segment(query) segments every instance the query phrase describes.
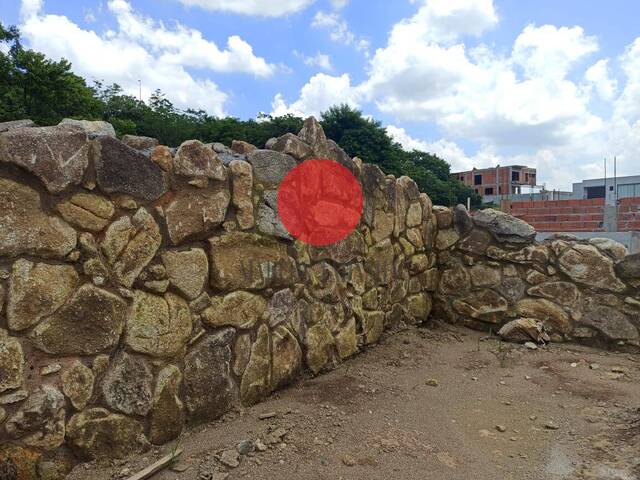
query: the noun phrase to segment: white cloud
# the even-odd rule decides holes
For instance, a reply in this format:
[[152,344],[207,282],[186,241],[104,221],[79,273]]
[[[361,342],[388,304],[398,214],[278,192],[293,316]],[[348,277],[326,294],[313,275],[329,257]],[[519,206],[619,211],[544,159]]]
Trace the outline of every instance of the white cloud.
[[212,11],[220,11],[248,15],[271,17],[279,17],[295,13],[304,9],[316,1],[314,0],[270,0],[266,2],[263,0],[178,0],[184,5],[190,7],[198,7]]
[[22,0],[21,8],[20,10],[20,14],[23,19],[26,19],[38,14],[41,10],[43,6],[43,0]]
[[[462,35],[477,34],[494,25],[497,18],[490,1],[467,2],[430,0],[412,17],[398,23],[392,30],[386,47],[377,50],[370,64],[369,78],[359,87],[369,100],[375,101],[380,110],[402,119],[434,121],[451,135],[463,136],[485,144],[539,148],[565,143],[569,140],[588,135],[601,126],[601,119],[588,111],[589,93],[566,77],[577,61],[597,49],[595,39],[585,36],[581,28],[558,28],[548,25],[540,27],[527,26],[515,42],[512,57],[498,56],[487,46],[482,45],[470,50],[462,43],[452,42]],[[478,18],[473,29],[460,19]],[[441,25],[450,25],[449,30],[443,29]],[[432,25],[434,17],[441,22]]]
[[359,93],[352,87],[350,77],[347,73],[340,76],[333,76],[322,73],[319,73],[310,78],[309,82],[303,86],[300,92],[299,98],[291,104],[287,104],[282,94],[278,93],[274,98],[272,105],[272,115],[277,116],[288,114],[288,113],[304,117],[312,115],[319,116],[321,112],[325,111],[331,106],[344,103],[349,105],[354,108],[359,107]]
[[333,68],[329,55],[318,52],[313,56],[306,56],[299,52],[294,50],[294,55],[299,58],[301,58],[305,65],[313,67],[317,67],[330,72]]
[[596,52],[598,48],[597,40],[593,37],[586,36],[582,28],[578,26],[570,28],[566,27],[558,28],[552,25],[545,25],[538,27],[529,24],[517,38],[514,45],[512,56],[514,63],[522,67],[526,78],[564,78],[572,67],[588,54]]
[[423,0],[421,7],[413,17],[401,21],[394,26],[390,35],[389,44],[405,44],[409,41],[428,42],[432,41],[443,42],[452,42],[464,35],[478,36],[485,31],[494,27],[499,20],[492,0]]
[[608,63],[609,59],[600,59],[587,70],[585,74],[585,78],[595,89],[598,94],[602,99],[607,101],[612,99],[615,95],[617,91],[617,80],[611,77]]
[[336,10],[340,10],[344,8],[349,2],[351,0],[330,0],[332,8]]
[[614,105],[615,109],[615,118],[619,120],[624,120],[632,124],[640,122],[640,36],[632,44],[628,46],[624,53],[620,58],[620,63],[626,76],[626,84],[620,96],[616,101]]
[[[193,67],[226,73],[234,72],[247,73],[260,77],[273,75],[276,67],[255,56],[250,45],[236,35],[228,38],[226,49],[222,50],[214,43],[205,39],[199,31],[177,24],[172,28],[134,12],[130,4],[123,0],[110,0],[108,4],[109,11],[115,16],[119,29],[101,34],[91,30],[83,29],[64,16],[44,14],[29,7],[32,14],[25,18],[20,28],[30,47],[42,52],[52,58],[66,58],[72,63],[74,71],[88,79],[97,79],[120,84],[128,94],[138,95],[138,80],[142,80],[143,98],[147,98],[155,89],[161,89],[179,107],[202,108],[215,115],[224,115],[224,104],[228,97],[213,81],[194,77],[186,68]],[[34,0],[25,0],[28,4]]]
[[331,40],[348,46],[352,46],[358,50],[368,55],[370,45],[368,40],[358,37],[352,32],[351,32],[347,23],[337,12],[329,13],[322,11],[318,11],[314,17],[311,26],[314,28],[324,29],[328,31]]
[[228,38],[226,50],[220,50],[215,43],[204,39],[201,32],[177,24],[174,29],[169,29],[162,23],[136,14],[129,3],[124,0],[110,0],[108,5],[110,10],[114,13],[118,22],[120,32],[129,38],[143,45],[148,49],[157,53],[161,60],[172,64],[209,69],[220,72],[237,72],[248,73],[263,77],[271,76],[276,68],[268,63],[262,58],[255,56],[251,46],[239,37],[234,35]]

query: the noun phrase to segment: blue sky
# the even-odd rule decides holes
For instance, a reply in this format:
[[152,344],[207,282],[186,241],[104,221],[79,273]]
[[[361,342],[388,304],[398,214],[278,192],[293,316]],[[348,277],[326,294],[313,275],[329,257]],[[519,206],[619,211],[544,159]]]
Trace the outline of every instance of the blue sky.
[[88,78],[120,83],[130,93],[138,92],[138,79],[142,80],[144,98],[158,87],[178,106],[203,108],[213,114],[252,118],[258,113],[316,115],[333,104],[346,102],[381,121],[405,148],[418,148],[438,153],[457,169],[514,163],[536,166],[546,187],[569,189],[572,181],[601,175],[603,157],[617,156],[621,174],[640,174],[640,3],[634,0],[535,0],[87,0],[1,0],[0,22],[20,25],[26,45],[52,56],[69,58],[76,72]]

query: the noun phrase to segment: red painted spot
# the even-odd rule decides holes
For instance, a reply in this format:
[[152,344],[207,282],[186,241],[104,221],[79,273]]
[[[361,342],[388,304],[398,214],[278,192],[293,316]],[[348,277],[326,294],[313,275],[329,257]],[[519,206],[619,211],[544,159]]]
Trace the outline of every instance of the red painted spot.
[[278,211],[282,224],[292,236],[306,243],[316,246],[324,246],[332,244],[347,237],[359,223],[363,206],[363,197],[360,183],[347,168],[332,160],[314,159],[305,161],[291,170],[281,183],[278,193]]

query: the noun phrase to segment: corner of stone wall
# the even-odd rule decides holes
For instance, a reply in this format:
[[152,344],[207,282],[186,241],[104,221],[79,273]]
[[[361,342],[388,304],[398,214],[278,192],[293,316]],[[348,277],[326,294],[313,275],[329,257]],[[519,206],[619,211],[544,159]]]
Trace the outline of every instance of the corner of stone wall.
[[[24,479],[38,478],[43,466],[57,470],[61,479],[77,461],[123,457],[178,438],[186,426],[219,418],[235,406],[253,404],[307,372],[314,374],[330,369],[379,339],[384,330],[427,321],[438,284],[437,256],[433,253],[439,213],[409,177],[385,176],[377,167],[352,158],[325,136],[317,120],[309,118],[299,135],[288,134],[268,142],[269,150],[234,140],[232,147],[190,140],[173,149],[147,137],[126,136],[120,141],[106,122],[66,121],[57,126],[37,127],[27,122],[0,125],[0,464]],[[349,237],[328,247],[316,248],[292,239],[277,218],[277,187],[289,170],[307,158],[329,158],[348,168],[361,181],[365,205],[360,225]]]

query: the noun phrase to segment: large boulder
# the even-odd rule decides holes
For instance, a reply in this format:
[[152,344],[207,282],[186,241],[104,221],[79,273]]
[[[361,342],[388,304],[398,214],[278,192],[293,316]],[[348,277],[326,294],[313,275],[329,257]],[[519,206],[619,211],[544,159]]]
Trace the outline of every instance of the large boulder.
[[19,331],[27,329],[39,323],[43,318],[52,314],[65,303],[75,289],[79,281],[78,275],[73,267],[66,265],[52,265],[44,263],[34,263],[24,259],[18,259],[13,263],[9,286],[7,312],[7,323],[10,329]]
[[69,199],[58,204],[57,209],[65,220],[71,224],[84,230],[95,232],[99,232],[105,228],[108,224],[115,211],[113,204],[107,199],[98,195],[87,193],[77,193]]
[[234,329],[226,328],[206,336],[186,355],[184,365],[184,386],[186,407],[191,417],[197,421],[213,420],[221,416],[229,410],[237,399],[238,395],[237,388],[230,374],[231,352],[231,343],[234,337]]
[[479,291],[469,293],[463,297],[453,301],[452,306],[457,313],[466,317],[496,324],[501,322],[505,317],[508,310],[508,303],[506,299],[493,290],[489,289],[484,289]]
[[319,323],[309,328],[305,337],[306,355],[306,363],[313,373],[316,374],[333,363],[335,359],[335,340],[330,330],[323,323]]
[[202,236],[211,231],[224,222],[230,201],[230,195],[226,185],[221,184],[211,188],[204,189],[192,188],[186,188],[177,193],[165,209],[165,216],[170,239],[173,244],[177,245],[192,237]]
[[190,248],[192,249],[181,251],[169,250],[162,253],[162,260],[166,269],[167,275],[171,284],[190,300],[197,298],[203,290],[208,280],[208,261],[207,256],[204,250],[200,248]]
[[295,159],[286,154],[270,150],[255,150],[248,155],[247,159],[253,167],[254,176],[257,182],[261,183],[266,188],[272,188],[277,187],[289,171],[297,165]]
[[267,302],[263,297],[246,291],[236,291],[230,293],[223,298],[215,297],[211,299],[212,305],[202,313],[202,319],[206,324],[214,327],[231,326],[240,329],[251,329],[260,319],[264,318],[267,311]]
[[367,273],[371,275],[375,283],[379,285],[385,285],[390,283],[393,277],[394,271],[394,250],[393,245],[389,239],[385,239],[370,248],[366,257],[364,266]]
[[557,304],[543,298],[536,299],[526,298],[519,301],[516,307],[517,312],[521,317],[532,318],[543,322],[546,327],[553,332],[558,333],[569,333],[572,327],[569,315]]
[[256,339],[252,346],[248,362],[243,374],[240,387],[240,398],[245,405],[254,404],[271,392],[271,354],[270,335],[269,328],[265,325],[261,325],[258,329],[256,335]]
[[228,291],[242,289],[250,290],[267,288],[286,287],[294,284],[298,278],[297,268],[294,260],[287,253],[286,246],[270,238],[248,233],[233,232],[209,239],[210,247],[210,261],[211,271],[210,282],[212,287]]
[[568,307],[574,306],[580,297],[580,293],[578,289],[573,283],[561,281],[556,281],[552,282],[547,282],[536,285],[528,289],[527,293],[533,296],[545,298]]
[[126,325],[125,344],[132,350],[155,357],[169,358],[183,352],[192,330],[192,324],[191,315],[188,304],[180,297],[172,293],[165,293],[164,298],[139,290],[135,290],[133,304],[130,310]]
[[318,121],[312,116],[311,116],[304,120],[303,126],[298,134],[298,138],[313,148],[316,155],[320,153],[325,146],[327,140],[322,127]]
[[639,337],[638,330],[624,313],[615,308],[604,306],[599,306],[582,316],[581,324],[586,325],[600,332],[607,340],[614,341],[637,341]]
[[469,274],[465,267],[460,262],[453,262],[442,271],[439,284],[439,291],[444,294],[449,295],[456,295],[465,293],[471,288],[471,279]]
[[271,348],[273,361],[271,379],[273,390],[289,384],[297,375],[301,369],[302,357],[302,352],[301,348],[292,332],[284,325],[280,325],[273,330],[271,336],[272,344]]
[[93,138],[101,136],[105,136],[116,137],[116,133],[114,127],[109,123],[105,121],[78,120],[69,118],[65,118],[58,124],[77,127],[85,131],[90,138]]
[[120,414],[114,414],[103,408],[92,408],[76,414],[71,418],[67,426],[67,436],[72,446],[82,458],[89,460],[122,458],[148,450],[150,445],[145,437],[142,424],[138,421]]
[[515,217],[500,211],[493,209],[483,209],[475,212],[473,218],[475,224],[488,230],[499,242],[522,243],[529,243],[534,240],[536,233],[535,229],[527,223]]
[[157,146],[159,145],[159,141],[155,138],[146,136],[142,136],[132,135],[127,134],[122,137],[122,142],[126,145],[136,150],[145,152],[153,150]]
[[253,171],[251,166],[248,162],[241,160],[233,160],[229,165],[232,176],[232,202],[236,210],[236,220],[241,230],[246,230],[252,228],[255,223],[253,201]]
[[367,252],[367,247],[362,234],[355,229],[352,233],[343,239],[329,245],[320,247],[309,246],[309,254],[312,261],[329,260],[339,263],[344,264],[364,258]]
[[615,269],[616,273],[622,278],[627,279],[640,279],[640,252],[635,254],[626,256],[624,259],[616,264]]
[[92,398],[95,376],[92,369],[86,366],[81,361],[75,361],[69,368],[65,369],[61,376],[62,389],[64,393],[69,399],[76,410],[83,410]]
[[85,284],[79,289],[63,307],[37,325],[30,335],[35,346],[44,352],[54,355],[90,355],[109,351],[117,345],[124,326],[127,307],[126,303],[118,296],[89,284]]
[[126,287],[131,287],[142,271],[154,257],[162,241],[162,237],[159,228],[152,215],[144,208],[140,208],[133,217],[124,216],[110,225],[105,234],[101,247],[112,269],[113,275],[117,282]]
[[151,442],[158,445],[166,443],[179,437],[182,432],[185,417],[184,406],[180,398],[180,391],[182,379],[182,375],[179,369],[173,365],[167,365],[158,373],[154,390],[152,411],[150,420],[149,435]]
[[179,175],[189,177],[199,177],[217,180],[226,180],[226,172],[222,163],[213,149],[197,140],[187,140],[180,145],[174,158],[174,172]]
[[82,180],[86,169],[89,163],[89,144],[86,132],[82,128],[66,125],[57,126],[13,129],[0,134],[0,162],[11,163],[23,168],[37,176],[43,183],[50,193],[57,193],[61,192],[71,185],[78,185]]
[[596,288],[618,292],[623,292],[626,288],[625,284],[618,279],[614,270],[614,264],[612,260],[600,252],[595,246],[589,245],[575,244],[572,248],[564,250],[558,260],[559,269],[577,283]]
[[36,125],[32,120],[28,119],[21,120],[17,120],[4,122],[0,122],[0,133],[15,129],[22,128],[26,128],[35,127]]
[[56,217],[49,217],[42,209],[39,195],[35,190],[8,179],[0,178],[0,255],[4,256],[33,255],[48,258],[63,258],[75,248],[77,239],[76,233],[67,223]]
[[106,403],[111,409],[130,415],[146,416],[152,408],[152,387],[153,375],[150,367],[142,357],[136,357],[125,352],[120,352],[110,364],[102,382],[102,394]]
[[47,450],[53,450],[63,444],[65,436],[65,398],[56,388],[49,385],[43,385],[29,396],[20,409],[8,418],[5,424],[5,430],[10,437],[28,446],[41,448]]
[[612,239],[606,238],[601,238],[598,237],[589,239],[589,243],[595,246],[602,252],[610,256],[614,261],[618,261],[624,259],[629,253],[629,252],[626,246]]
[[269,322],[272,327],[275,327],[281,324],[289,325],[293,325],[297,312],[297,301],[291,289],[288,288],[281,290],[274,293],[268,302],[268,310]]
[[297,136],[291,133],[286,133],[278,138],[270,147],[270,149],[276,151],[289,155],[297,160],[301,161],[311,157],[313,154],[313,149]]
[[25,360],[22,347],[20,342],[17,338],[9,336],[6,330],[0,329],[0,393],[7,390],[16,389],[22,386],[24,380]]
[[143,154],[129,147],[115,138],[104,136],[98,139],[95,160],[96,180],[101,189],[108,193],[122,193],[146,200],[156,200],[167,191],[168,183],[165,174],[159,165]]

